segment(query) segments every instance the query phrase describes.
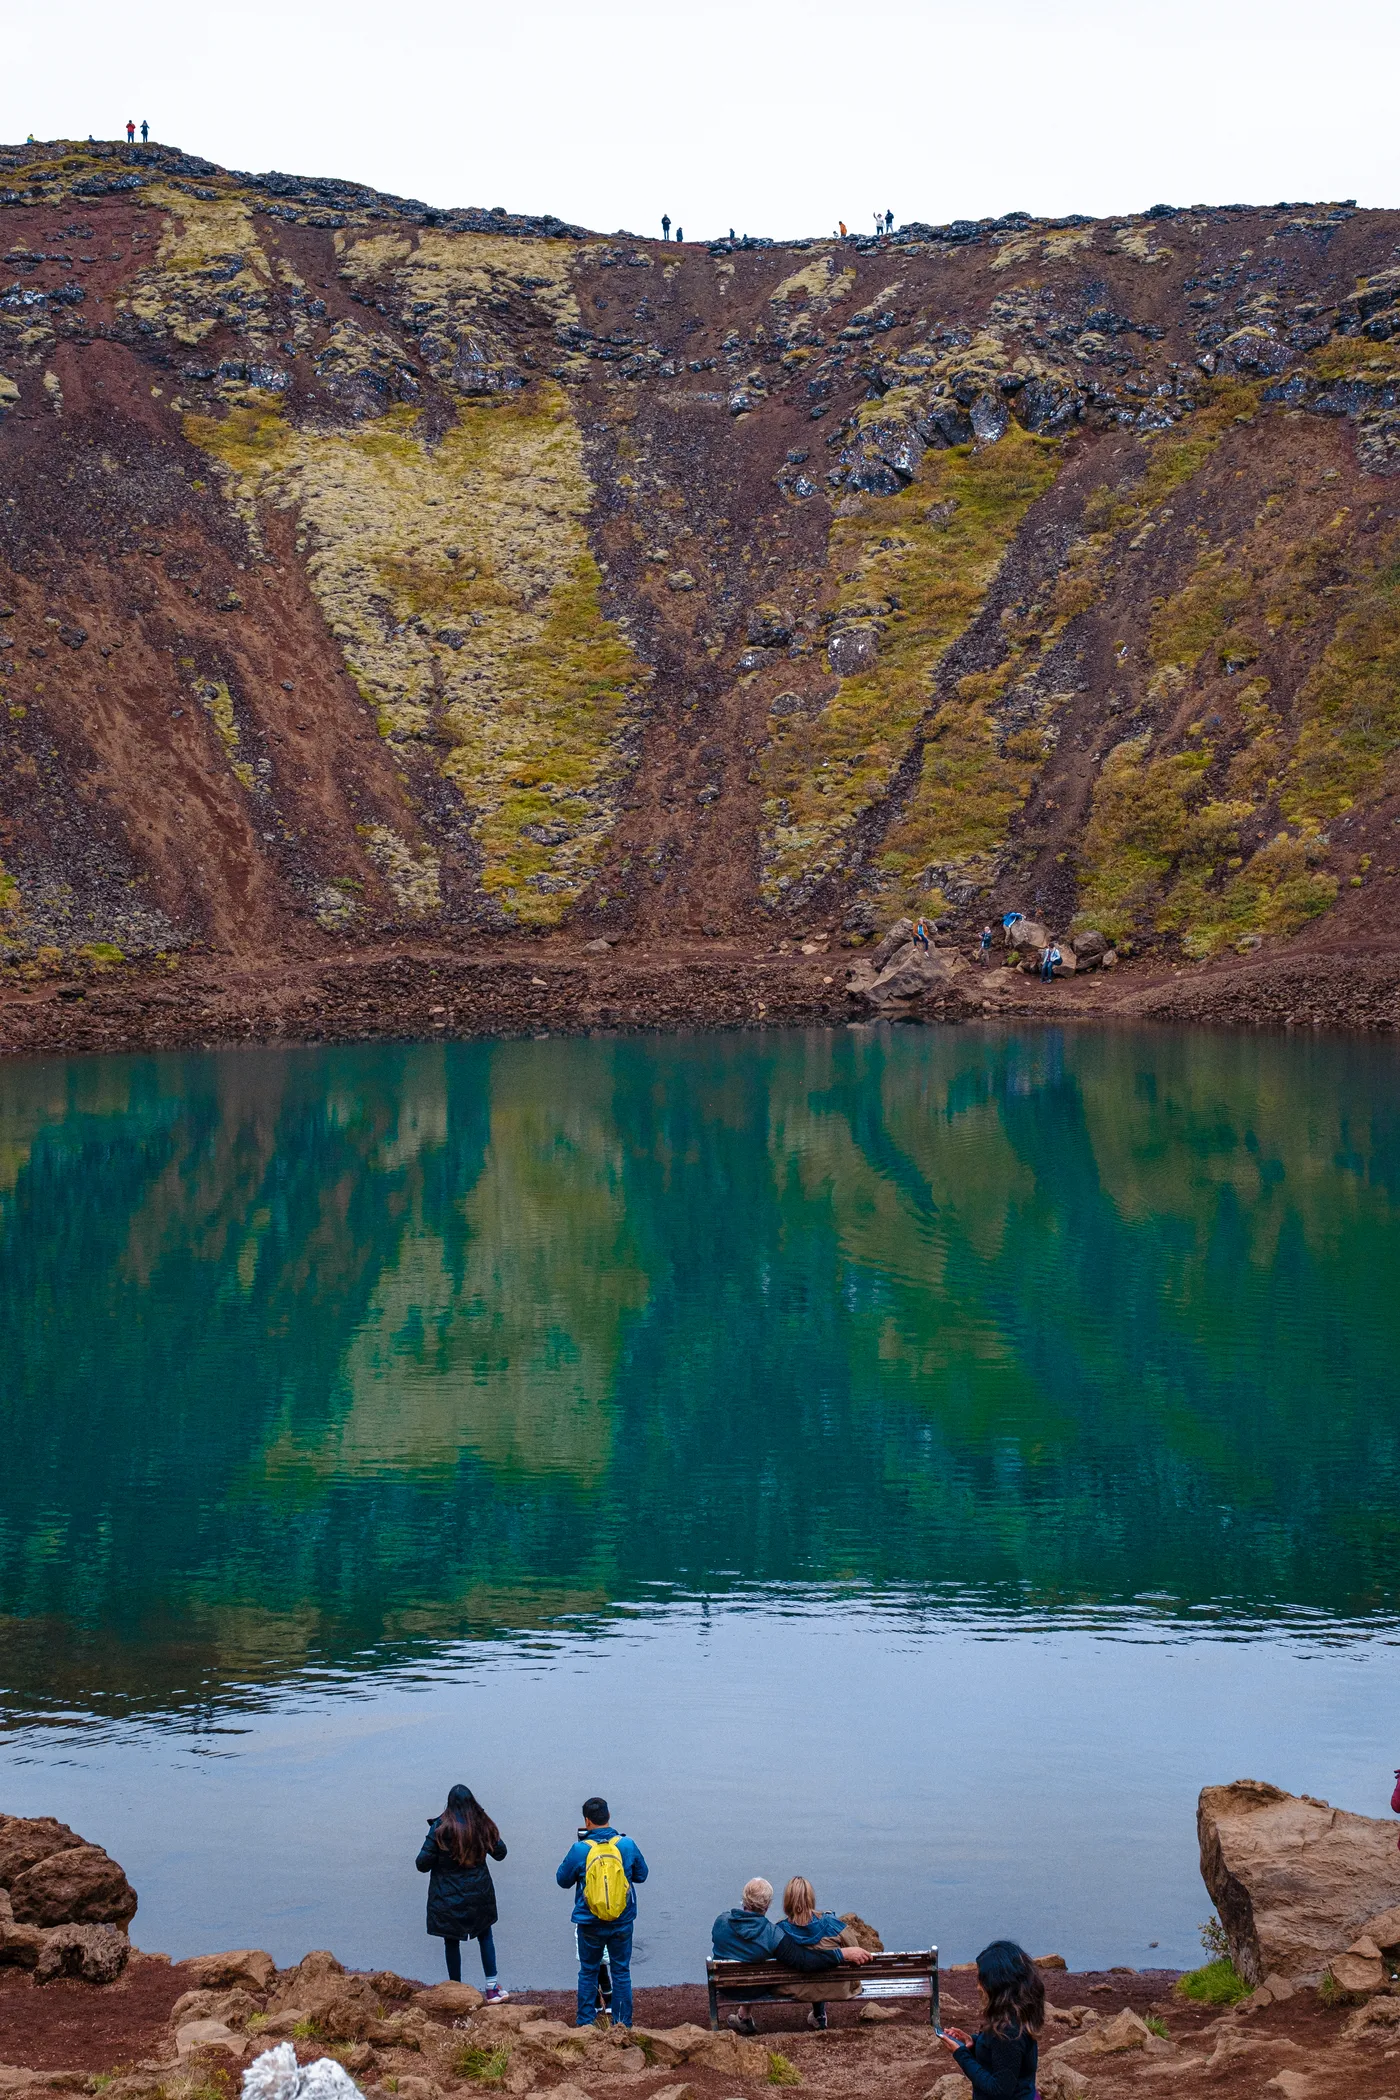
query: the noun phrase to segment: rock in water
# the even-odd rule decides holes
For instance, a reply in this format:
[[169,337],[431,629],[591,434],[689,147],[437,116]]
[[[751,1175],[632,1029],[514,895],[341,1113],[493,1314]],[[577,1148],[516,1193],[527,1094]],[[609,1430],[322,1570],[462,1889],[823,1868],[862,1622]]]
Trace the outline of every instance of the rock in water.
[[1202,1790],[1197,1810],[1201,1873],[1228,1936],[1234,1965],[1246,1982],[1257,1986],[1271,1970],[1292,1980],[1315,1983],[1392,1907],[1400,1906],[1400,1860],[1393,1823],[1342,1811],[1309,1797],[1296,1797],[1268,1784],[1245,1780]]

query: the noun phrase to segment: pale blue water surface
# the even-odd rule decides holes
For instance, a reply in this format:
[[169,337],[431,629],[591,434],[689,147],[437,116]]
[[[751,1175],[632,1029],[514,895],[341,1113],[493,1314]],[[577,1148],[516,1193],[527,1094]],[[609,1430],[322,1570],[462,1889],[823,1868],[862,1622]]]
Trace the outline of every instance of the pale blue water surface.
[[1084,1964],[1188,1965],[1206,1909],[1192,1827],[1198,1786],[1247,1773],[1383,1814],[1400,1748],[1400,1404],[1395,1318],[1400,1271],[1400,1061],[1387,1045],[1199,1035],[842,1030],[27,1062],[0,1067],[0,1669],[6,1810],[61,1815],[118,1856],[141,1893],[136,1939],[176,1954],[241,1943],[435,1975],[412,1854],[451,1780],[469,1780],[501,1823],[511,1854],[497,1874],[506,1980],[557,1984],[572,1973],[566,1902],[552,1882],[586,1791],[603,1790],[652,1862],[637,1939],[641,1982],[698,1976],[712,1918],[750,1873],[811,1875],[822,1900],[958,1960],[1003,1931]]

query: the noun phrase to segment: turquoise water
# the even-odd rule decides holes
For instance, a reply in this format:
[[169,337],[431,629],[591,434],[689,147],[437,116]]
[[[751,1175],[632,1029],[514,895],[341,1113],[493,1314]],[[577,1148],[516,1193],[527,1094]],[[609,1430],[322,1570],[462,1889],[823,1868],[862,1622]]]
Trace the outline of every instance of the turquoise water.
[[516,1978],[544,1984],[569,1972],[565,1907],[551,1883],[585,1792],[600,1788],[652,1857],[638,1971],[653,1982],[697,1974],[709,1919],[750,1872],[809,1872],[824,1899],[955,1956],[1002,1929],[1080,1961],[1190,1962],[1205,1901],[1193,1864],[1194,1791],[1245,1770],[1383,1814],[1400,1735],[1395,1636],[1400,1595],[1400,1060],[1383,1045],[1203,1036],[840,1030],[34,1062],[0,1068],[0,1708],[5,1724],[3,1808],[61,1814],[122,1857],[142,1895],[137,1940],[177,1952],[249,1942],[434,1973],[411,1853],[449,1781],[473,1782],[507,1831],[500,1947]]

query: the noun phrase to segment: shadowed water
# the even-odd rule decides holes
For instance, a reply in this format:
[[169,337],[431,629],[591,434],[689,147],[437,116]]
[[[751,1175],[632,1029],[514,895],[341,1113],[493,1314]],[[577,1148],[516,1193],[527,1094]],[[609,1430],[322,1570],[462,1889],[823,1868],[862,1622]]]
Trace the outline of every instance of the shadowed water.
[[[526,1816],[518,1927],[536,1982],[568,1967],[548,1873],[593,1785],[647,1805],[653,1845],[685,1856],[684,1885],[649,1895],[656,1976],[696,1973],[695,1934],[778,1830],[855,1882],[889,1852],[860,1906],[947,1943],[1007,1914],[1070,1938],[1090,1887],[1099,1924],[1064,1951],[1118,1959],[1146,1909],[1192,1958],[1191,1799],[1260,1733],[1261,1777],[1362,1796],[1399,1711],[1391,1666],[1400,1564],[1400,1399],[1393,1310],[1400,1271],[1400,1096],[1394,1052],[1369,1044],[1196,1036],[842,1030],[705,1037],[416,1046],[30,1063],[0,1070],[0,1663],[12,1753],[4,1805],[127,1822],[144,1912],[185,1945],[277,1940],[288,1832],[334,1775],[364,1802],[363,1851],[315,1874],[319,1942],[410,1967],[430,1961],[400,1858],[450,1778],[495,1773],[501,1822]],[[202,1922],[185,1849],[164,1836],[176,1803],[217,1812],[247,1873],[236,1932]],[[831,1829],[833,1760],[865,1835]],[[283,1771],[272,1748],[316,1715],[312,1741]],[[820,1743],[805,1799],[789,1781]],[[383,1929],[361,1916],[371,1876]],[[1136,1801],[1119,1830],[1115,1783]]]

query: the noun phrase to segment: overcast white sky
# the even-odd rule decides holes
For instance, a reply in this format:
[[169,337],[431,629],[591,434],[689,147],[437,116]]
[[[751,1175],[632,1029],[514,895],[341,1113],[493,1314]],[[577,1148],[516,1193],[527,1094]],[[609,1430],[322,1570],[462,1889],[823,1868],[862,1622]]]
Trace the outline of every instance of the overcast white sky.
[[128,117],[149,119],[154,136],[237,168],[345,175],[430,202],[544,211],[599,229],[653,233],[663,209],[695,239],[735,229],[778,236],[868,229],[875,208],[933,222],[1022,210],[1104,214],[1153,204],[1355,198],[1364,204],[1400,203],[1395,102],[1400,54],[1400,6],[1364,0],[1337,12],[1298,0],[939,0],[919,7],[752,0],[749,5],[509,4],[435,0],[292,0],[213,6],[206,0],[4,0],[0,138],[114,136]]

